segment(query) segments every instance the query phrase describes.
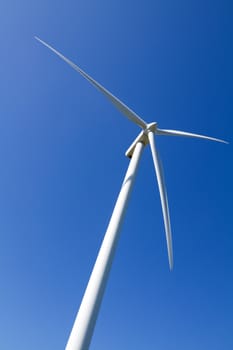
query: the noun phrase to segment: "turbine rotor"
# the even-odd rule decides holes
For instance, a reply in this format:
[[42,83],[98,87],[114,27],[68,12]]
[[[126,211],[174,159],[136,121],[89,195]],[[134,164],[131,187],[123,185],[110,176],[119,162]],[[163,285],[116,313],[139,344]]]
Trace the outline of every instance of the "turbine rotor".
[[161,162],[156,148],[154,135],[175,136],[180,136],[198,138],[225,143],[229,143],[226,141],[212,137],[176,130],[159,129],[156,122],[151,123],[147,123],[138,115],[124,103],[105,88],[75,64],[51,46],[36,36],[35,39],[51,50],[53,52],[80,74],[98,90],[127,118],[139,126],[142,130],[125,153],[127,157],[131,158],[134,152],[136,145],[140,142],[147,146],[149,142],[151,150],[158,184],[161,202],[163,215],[165,229],[167,244],[170,269],[173,267],[173,256],[172,247],[171,228],[166,189],[164,177]]

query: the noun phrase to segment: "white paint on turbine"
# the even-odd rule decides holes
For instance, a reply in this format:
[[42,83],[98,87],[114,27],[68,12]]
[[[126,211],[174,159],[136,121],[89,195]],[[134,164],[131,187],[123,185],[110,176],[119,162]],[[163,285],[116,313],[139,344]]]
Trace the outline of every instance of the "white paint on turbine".
[[158,185],[161,203],[166,236],[168,255],[170,269],[173,269],[173,256],[171,226],[166,188],[162,166],[155,143],[154,135],[181,136],[198,138],[225,143],[226,141],[212,137],[182,131],[161,129],[157,128],[157,123],[152,123],[148,124],[131,109],[91,77],[75,64],[48,44],[37,37],[34,37],[40,42],[52,51],[79,73],[97,89],[103,93],[120,112],[133,122],[143,129],[126,152],[127,156],[131,159],[128,170],[119,195],[101,247],[87,287],[78,313],[71,333],[67,345],[66,350],[88,350],[104,292],[112,262],[121,226],[126,209],[130,193],[131,192],[143,146],[149,143],[151,149]]
[[168,256],[170,269],[172,270],[173,266],[173,258],[172,239],[171,228],[169,210],[168,204],[167,193],[164,178],[162,167],[160,163],[158,152],[157,152],[155,144],[154,136],[152,131],[148,131],[148,137],[152,154],[158,185],[160,196],[162,207],[163,216],[165,227],[166,238],[167,244]]
[[96,88],[104,94],[120,112],[143,129],[145,129],[147,126],[146,122],[142,119],[131,109],[101,85],[86,73],[79,67],[59,52],[51,46],[39,38],[35,36],[35,39],[42,43],[44,45],[52,51],[68,64],[75,70],[78,72]]
[[216,138],[203,135],[187,132],[175,130],[159,129],[157,127],[156,134],[158,135],[175,136],[182,136],[184,137],[199,138],[214,141],[223,143],[228,144],[228,142],[221,139]]
[[119,194],[106,232],[93,269],[84,295],[78,312],[65,350],[87,350],[89,346],[94,329],[107,281],[110,271],[120,233],[121,226],[123,221],[129,199],[132,189],[144,145],[139,141],[136,146],[135,151],[131,160]]

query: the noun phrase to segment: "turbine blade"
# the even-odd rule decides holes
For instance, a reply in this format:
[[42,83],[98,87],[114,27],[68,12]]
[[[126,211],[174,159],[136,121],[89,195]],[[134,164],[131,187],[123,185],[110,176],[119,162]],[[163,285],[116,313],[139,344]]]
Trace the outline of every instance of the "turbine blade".
[[153,160],[156,174],[159,190],[161,202],[165,229],[167,245],[169,264],[171,271],[173,267],[173,258],[172,239],[171,228],[169,210],[168,203],[167,194],[164,177],[163,172],[162,165],[160,162],[158,153],[156,149],[154,137],[153,133],[150,130],[148,133],[148,137],[151,149],[152,155]]
[[37,40],[52,51],[57,55],[75,70],[78,72],[97,89],[103,93],[119,111],[123,114],[129,119],[135,123],[143,129],[146,129],[147,125],[147,123],[142,119],[132,110],[128,107],[116,97],[112,94],[100,84],[91,77],[75,64],[55,49],[51,46],[39,38],[35,36],[36,41]]
[[180,136],[189,137],[205,139],[213,141],[215,141],[223,143],[228,144],[228,142],[220,139],[203,135],[191,133],[189,132],[180,131],[176,130],[172,130],[160,129],[157,128],[156,130],[156,134],[161,135],[176,136]]

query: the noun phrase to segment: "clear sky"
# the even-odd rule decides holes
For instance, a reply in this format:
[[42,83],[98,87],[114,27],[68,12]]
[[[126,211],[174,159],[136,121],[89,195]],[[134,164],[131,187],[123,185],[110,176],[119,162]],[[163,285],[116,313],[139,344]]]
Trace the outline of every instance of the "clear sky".
[[107,1],[72,0],[50,1],[10,0],[0,3],[1,76],[0,81],[0,288],[0,350],[56,350],[64,348],[106,228],[128,163],[124,153],[139,131],[138,127],[123,117],[104,97],[68,66],[34,39],[34,35],[41,37],[79,65],[98,81],[127,104],[148,122],[157,121],[161,128],[171,128],[206,134],[231,141],[229,145],[193,139],[161,137],[156,140],[163,162],[170,206],[174,248],[174,271],[169,271],[160,201],[149,148],[144,151],[91,346],[93,350],[145,349],[174,350],[233,349],[233,248],[232,199],[233,59],[232,1],[223,0]]

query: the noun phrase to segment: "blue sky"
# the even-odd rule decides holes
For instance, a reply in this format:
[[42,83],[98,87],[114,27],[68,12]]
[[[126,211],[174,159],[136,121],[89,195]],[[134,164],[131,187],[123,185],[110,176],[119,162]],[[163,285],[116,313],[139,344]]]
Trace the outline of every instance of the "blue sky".
[[0,90],[1,94],[0,113],[0,277],[0,348],[6,350],[64,349],[71,328],[128,164],[124,152],[140,130],[121,115],[104,97],[69,67],[34,39],[35,34],[48,42],[78,64],[98,81],[132,108],[148,122],[157,121],[161,128],[171,128],[206,134],[231,141],[229,145],[199,140],[163,137],[158,138],[157,143],[164,167],[170,207],[174,247],[174,271],[169,271],[160,201],[149,148],[144,151],[101,310],[91,345],[92,350],[117,349],[215,350],[233,348],[233,302],[232,177],[233,50],[232,5],[230,1],[120,1],[28,1],[4,1],[0,6],[1,69]]

